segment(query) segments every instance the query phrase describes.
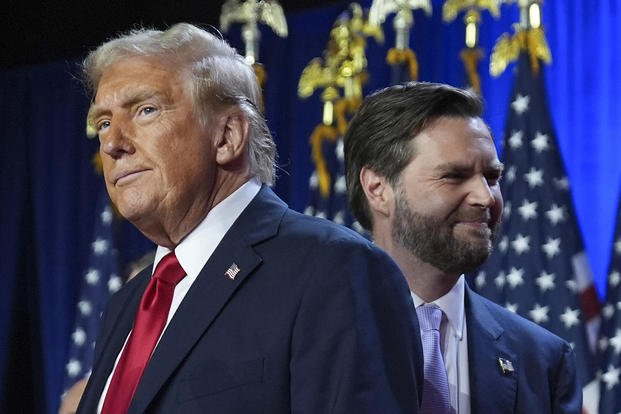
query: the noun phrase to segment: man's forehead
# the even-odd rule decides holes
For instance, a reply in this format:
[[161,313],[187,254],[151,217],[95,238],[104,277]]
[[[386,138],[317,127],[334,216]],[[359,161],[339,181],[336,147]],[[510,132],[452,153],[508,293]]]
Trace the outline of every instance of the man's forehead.
[[502,169],[502,164],[499,159],[493,139],[487,130],[475,130],[461,131],[453,129],[445,130],[439,129],[430,134],[424,130],[410,141],[413,156],[411,161],[431,167],[439,166],[461,168],[477,165],[492,168]]
[[169,88],[162,86],[153,85],[145,83],[134,83],[136,84],[114,85],[110,88],[103,89],[103,92],[99,92],[95,95],[92,105],[102,105],[109,101],[118,102],[130,102],[155,98],[166,97],[170,95]]
[[147,59],[132,59],[132,60],[113,63],[104,70],[96,89],[89,113],[97,112],[108,107],[117,105],[122,106],[155,98],[167,100],[172,99],[174,94],[181,94],[185,91],[178,77],[178,72],[171,70],[168,66],[155,63]]
[[[443,116],[432,121],[411,138],[410,143],[414,149],[421,149],[426,146],[433,147],[442,146],[455,147],[466,146],[491,145],[495,150],[494,142],[491,131],[485,122],[479,117],[463,117]],[[475,140],[481,140],[476,143]]]
[[145,84],[157,85],[169,83],[179,83],[184,76],[185,72],[181,66],[175,65],[168,59],[157,60],[152,57],[147,57],[134,56],[118,60],[106,66],[102,71],[96,86],[96,96],[100,92],[102,88],[118,88],[125,84],[134,84],[138,85]]

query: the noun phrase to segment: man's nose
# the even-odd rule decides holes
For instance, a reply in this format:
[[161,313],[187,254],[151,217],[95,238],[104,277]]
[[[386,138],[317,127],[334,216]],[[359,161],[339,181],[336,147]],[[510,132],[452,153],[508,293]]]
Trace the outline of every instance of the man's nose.
[[132,154],[135,150],[133,143],[134,132],[130,125],[122,122],[112,122],[109,127],[108,131],[104,134],[100,136],[100,151],[115,159],[119,158],[127,154]]
[[495,200],[494,195],[487,180],[483,175],[479,177],[474,177],[471,181],[468,196],[468,200],[471,205],[480,207],[489,208],[495,204]]

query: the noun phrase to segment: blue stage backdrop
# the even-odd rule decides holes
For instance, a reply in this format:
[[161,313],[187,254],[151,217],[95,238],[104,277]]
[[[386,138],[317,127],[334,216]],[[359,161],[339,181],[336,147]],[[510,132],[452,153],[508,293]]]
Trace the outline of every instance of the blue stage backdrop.
[[[0,380],[0,412],[56,412],[63,384],[81,282],[88,265],[101,181],[90,164],[98,143],[85,137],[84,119],[88,102],[77,79],[76,61],[62,61],[42,65],[0,70],[0,132],[2,161],[0,165],[1,238],[0,243]],[[543,5],[543,22],[554,62],[545,68],[550,111],[569,178],[578,221],[600,295],[604,296],[621,180],[621,138],[621,111],[615,102],[621,95],[621,1],[546,0]],[[322,105],[317,95],[301,101],[296,94],[298,78],[309,60],[322,54],[333,22],[349,3],[343,2],[287,14],[289,37],[283,40],[266,29],[262,30],[261,59],[268,73],[265,95],[267,116],[278,145],[280,170],[276,190],[293,208],[303,211],[309,200],[309,177],[313,169],[308,139],[316,124],[321,122]],[[460,18],[448,25],[441,20],[441,1],[433,0],[434,12],[431,18],[416,10],[410,45],[419,58],[421,80],[466,85],[459,53],[463,45],[463,24]],[[486,54],[479,69],[487,108],[485,118],[500,144],[510,100],[513,65],[498,78],[492,78],[486,70],[493,45],[502,32],[512,32],[512,24],[518,20],[517,5],[503,5],[501,18],[495,20],[485,11],[482,16],[480,43]],[[390,69],[384,58],[394,39],[390,18],[384,26],[386,39],[383,45],[370,40],[367,52],[369,77],[364,93],[389,85]],[[152,247],[138,235],[122,226],[121,257],[133,257],[128,251],[145,251]],[[227,36],[235,46],[241,47],[237,26]]]

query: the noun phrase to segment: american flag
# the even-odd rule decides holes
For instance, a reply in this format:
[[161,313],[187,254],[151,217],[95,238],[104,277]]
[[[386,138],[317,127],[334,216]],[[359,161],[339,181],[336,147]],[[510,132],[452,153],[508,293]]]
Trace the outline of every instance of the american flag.
[[334,142],[330,140],[324,140],[321,147],[321,153],[324,159],[327,170],[330,177],[330,190],[327,196],[322,194],[319,188],[317,168],[312,173],[309,180],[310,197],[308,206],[304,210],[305,214],[328,219],[337,223],[351,228],[361,233],[364,233],[364,229],[352,216],[348,209],[344,161],[344,146],[342,136]]
[[123,281],[119,274],[118,252],[114,242],[114,214],[106,190],[102,188],[97,205],[97,212],[90,252],[88,268],[84,272],[77,306],[74,327],[71,337],[71,341],[63,389],[65,393],[74,383],[90,374],[93,358],[94,345],[100,324],[100,317],[110,296],[122,286]]
[[621,413],[621,386],[620,382],[621,368],[621,199],[620,201],[610,266],[608,277],[606,302],[602,310],[602,323],[599,343],[599,347],[601,360],[600,367],[602,371],[600,379],[600,391],[599,414],[616,414]]
[[501,187],[505,202],[502,230],[495,251],[474,277],[474,288],[485,296],[556,334],[571,343],[576,354],[578,379],[585,387],[585,409],[592,414],[596,412],[597,396],[595,375],[596,365],[594,354],[599,304],[572,203],[568,181],[549,114],[542,70],[537,74],[531,68],[529,57],[524,51],[519,59],[505,130],[503,149],[505,172]]

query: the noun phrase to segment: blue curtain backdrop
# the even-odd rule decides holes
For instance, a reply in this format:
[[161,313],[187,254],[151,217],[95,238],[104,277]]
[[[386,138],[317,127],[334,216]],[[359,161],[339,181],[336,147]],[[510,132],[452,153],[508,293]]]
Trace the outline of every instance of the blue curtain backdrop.
[[[0,216],[0,384],[0,412],[57,412],[79,287],[87,263],[95,214],[95,203],[102,179],[93,172],[91,160],[98,143],[85,137],[84,122],[88,102],[76,77],[76,62],[62,62],[0,71],[0,201],[2,209]],[[616,102],[621,95],[621,0],[584,1],[548,0],[543,4],[544,23],[554,62],[545,68],[551,113],[571,183],[577,215],[600,294],[604,292],[621,177],[621,138],[621,112]],[[312,170],[308,137],[321,118],[321,105],[318,95],[302,101],[296,95],[298,78],[308,61],[322,54],[333,22],[349,3],[343,3],[287,14],[290,36],[285,40],[264,29],[260,55],[268,73],[265,97],[268,119],[279,149],[280,175],[275,189],[294,209],[303,210],[308,201],[308,179]],[[417,10],[410,44],[419,57],[420,79],[465,85],[465,77],[458,54],[463,44],[463,25],[460,18],[448,25],[441,21],[441,1],[434,1],[434,15],[430,18]],[[483,13],[480,42],[487,55],[480,68],[483,92],[487,107],[485,118],[500,143],[511,89],[511,68],[498,78],[491,78],[487,71],[488,57],[497,38],[519,19],[516,5],[503,5],[500,20]],[[368,56],[370,77],[364,91],[368,92],[390,84],[390,70],[384,57],[394,38],[390,18],[385,27],[386,41],[382,46],[369,39]],[[126,250],[148,243],[127,229]],[[241,46],[237,27],[227,37],[236,46]]]

